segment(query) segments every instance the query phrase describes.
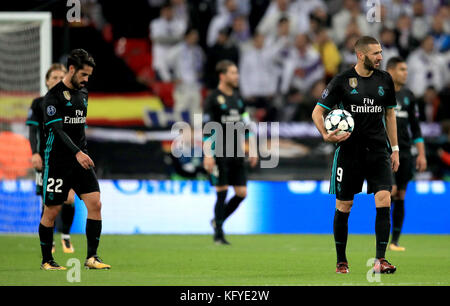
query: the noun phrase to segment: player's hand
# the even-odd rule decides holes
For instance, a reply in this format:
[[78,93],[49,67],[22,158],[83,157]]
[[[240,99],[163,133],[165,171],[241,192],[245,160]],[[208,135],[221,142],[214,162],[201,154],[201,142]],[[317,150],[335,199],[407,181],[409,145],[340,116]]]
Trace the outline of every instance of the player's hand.
[[330,133],[323,135],[323,138],[325,142],[338,143],[346,140],[350,137],[351,133],[347,132],[341,133],[343,134],[337,135],[337,134],[340,130],[341,129],[336,129]]
[[215,166],[215,162],[214,157],[209,156],[205,156],[203,162],[204,169],[209,173],[212,173],[214,166]]
[[92,167],[95,167],[94,163],[90,157],[88,155],[81,151],[79,151],[75,156],[77,160],[82,167],[87,170]]
[[36,153],[32,155],[31,161],[33,168],[40,171],[41,169],[42,171],[42,159],[39,153]]
[[391,155],[391,167],[394,172],[397,172],[400,164],[399,159],[399,151],[393,151]]
[[252,156],[254,157],[249,157],[250,165],[252,168],[256,167],[256,166],[258,162],[258,157],[256,156]]
[[422,172],[426,170],[427,166],[427,161],[425,156],[423,155],[418,155],[416,159],[416,169],[420,172]]

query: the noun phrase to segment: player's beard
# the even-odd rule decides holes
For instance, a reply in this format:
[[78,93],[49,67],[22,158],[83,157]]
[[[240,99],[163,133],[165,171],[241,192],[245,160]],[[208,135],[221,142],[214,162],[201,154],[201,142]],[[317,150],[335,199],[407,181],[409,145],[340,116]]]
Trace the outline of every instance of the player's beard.
[[[79,90],[87,85],[87,83],[85,82],[79,82],[76,76],[76,74],[74,74],[71,79],[71,83],[74,88],[78,90]],[[81,86],[82,83],[85,86]]]
[[230,88],[236,89],[238,86],[238,82],[229,81],[228,83],[227,81],[227,86]]
[[367,55],[366,57],[365,55],[364,62],[364,68],[369,71],[372,71],[377,68],[375,68],[375,64],[371,61],[370,60]]

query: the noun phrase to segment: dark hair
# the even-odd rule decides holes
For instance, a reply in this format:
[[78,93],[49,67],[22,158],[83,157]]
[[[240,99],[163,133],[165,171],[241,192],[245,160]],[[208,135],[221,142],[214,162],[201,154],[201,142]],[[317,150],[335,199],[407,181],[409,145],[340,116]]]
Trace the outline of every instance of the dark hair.
[[75,67],[75,71],[76,70],[82,69],[84,65],[87,65],[94,68],[95,66],[95,62],[93,58],[88,52],[83,49],[75,49],[73,50],[72,50],[68,57],[67,62],[67,66],[69,69],[71,65]]
[[222,60],[218,62],[216,66],[216,71],[219,75],[227,73],[229,67],[233,66],[237,66],[232,61],[228,60]]
[[396,57],[391,57],[388,61],[386,65],[386,70],[393,69],[400,63],[404,63],[405,61],[402,57],[394,56]]
[[62,71],[66,73],[67,71],[66,67],[62,64],[58,63],[55,63],[51,65],[47,72],[45,76],[46,81],[47,80],[49,79],[52,72],[55,71]]
[[188,26],[184,33],[184,37],[186,37],[191,34],[191,33],[195,31],[195,32],[199,33],[198,32],[197,28],[189,26],[189,28]]
[[355,46],[355,51],[359,51],[366,50],[368,45],[373,44],[379,44],[378,40],[373,37],[369,36],[361,36],[356,42],[354,48]]
[[280,17],[278,21],[278,25],[282,23],[289,22],[289,18],[285,16],[281,16],[283,17]]

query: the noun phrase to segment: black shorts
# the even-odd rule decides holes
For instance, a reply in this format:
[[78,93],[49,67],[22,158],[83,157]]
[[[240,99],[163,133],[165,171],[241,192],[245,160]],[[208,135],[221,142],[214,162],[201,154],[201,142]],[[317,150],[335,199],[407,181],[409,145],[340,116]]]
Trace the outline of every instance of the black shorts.
[[410,152],[400,151],[400,165],[397,172],[393,173],[393,184],[397,186],[397,190],[406,190],[407,185],[409,181],[413,178],[414,174],[414,168],[413,157]]
[[392,175],[390,155],[386,149],[372,150],[366,147],[346,146],[340,146],[335,152],[330,183],[330,194],[336,194],[336,199],[344,201],[353,201],[354,195],[362,191],[364,180],[367,180],[368,186],[367,194],[376,193],[381,190],[392,191]]
[[77,163],[66,165],[54,165],[50,164],[44,168],[43,177],[43,196],[44,204],[48,206],[64,204],[62,203],[67,200],[70,189],[73,189],[77,195],[100,191],[98,181],[94,170],[91,168],[87,170],[83,168]]
[[210,181],[213,186],[224,186],[228,185],[233,186],[246,186],[247,180],[247,174],[246,170],[245,159],[243,158],[217,157],[215,160],[216,164],[210,176]]

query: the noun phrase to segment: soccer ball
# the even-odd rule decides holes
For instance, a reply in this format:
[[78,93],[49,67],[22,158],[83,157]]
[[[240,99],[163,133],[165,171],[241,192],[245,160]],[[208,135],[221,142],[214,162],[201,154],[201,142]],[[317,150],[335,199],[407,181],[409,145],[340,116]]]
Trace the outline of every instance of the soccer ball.
[[352,116],[348,111],[339,109],[335,109],[328,114],[325,119],[325,127],[328,133],[330,133],[337,129],[341,130],[336,134],[339,135],[345,132],[352,132],[354,128],[354,120]]

